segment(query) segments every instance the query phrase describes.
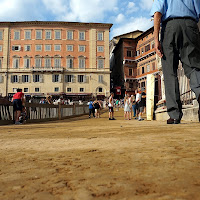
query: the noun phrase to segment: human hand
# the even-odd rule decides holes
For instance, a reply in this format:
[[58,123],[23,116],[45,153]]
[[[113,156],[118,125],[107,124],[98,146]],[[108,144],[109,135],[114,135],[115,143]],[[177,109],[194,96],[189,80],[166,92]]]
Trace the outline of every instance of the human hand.
[[156,53],[161,59],[163,56],[163,54],[160,42],[158,41],[159,40],[155,41],[155,47]]

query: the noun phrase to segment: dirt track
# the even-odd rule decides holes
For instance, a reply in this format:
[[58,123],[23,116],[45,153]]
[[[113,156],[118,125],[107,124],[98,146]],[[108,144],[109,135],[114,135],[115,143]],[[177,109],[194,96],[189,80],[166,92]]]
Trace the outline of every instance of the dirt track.
[[3,200],[37,200],[105,200],[109,199],[114,200],[200,200],[200,123],[185,123],[178,125],[166,125],[166,122],[149,122],[145,121],[139,122],[135,120],[127,121],[123,120],[123,111],[116,112],[117,121],[109,121],[106,113],[99,119],[88,119],[87,116],[58,122],[40,124],[4,126],[0,128],[0,199]]

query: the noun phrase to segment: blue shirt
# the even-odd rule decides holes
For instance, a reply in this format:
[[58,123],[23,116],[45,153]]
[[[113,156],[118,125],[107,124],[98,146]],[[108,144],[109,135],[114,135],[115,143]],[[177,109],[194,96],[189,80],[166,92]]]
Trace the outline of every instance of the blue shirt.
[[153,17],[155,12],[159,12],[162,14],[162,18],[161,20],[162,22],[169,18],[182,17],[190,17],[194,19],[198,22],[200,17],[200,0],[154,0],[154,2],[150,13]]
[[91,100],[89,103],[89,109],[93,109],[93,102]]

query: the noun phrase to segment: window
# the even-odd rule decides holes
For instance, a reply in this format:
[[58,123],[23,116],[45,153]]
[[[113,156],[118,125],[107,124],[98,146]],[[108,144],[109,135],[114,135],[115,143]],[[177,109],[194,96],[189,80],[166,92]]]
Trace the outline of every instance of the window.
[[132,52],[131,51],[127,51],[127,57],[132,57]]
[[36,38],[37,40],[41,40],[42,38],[42,30],[36,30]]
[[0,75],[0,83],[3,83],[3,75]]
[[141,87],[145,88],[145,82],[141,82]]
[[36,51],[42,51],[42,45],[36,45]]
[[60,81],[60,77],[59,74],[53,74],[52,77],[52,82],[59,82]]
[[2,45],[0,45],[0,51],[2,51]]
[[67,45],[67,51],[73,51],[73,45]]
[[45,51],[51,51],[51,45],[45,45]]
[[13,88],[13,93],[16,93],[18,88]]
[[24,68],[30,68],[30,58],[24,58]]
[[99,41],[103,41],[103,32],[98,32],[97,35],[97,40]]
[[65,75],[65,82],[67,83],[72,82],[73,78],[73,75]]
[[61,39],[61,31],[59,30],[55,30],[55,38],[56,40]]
[[61,66],[61,58],[54,58],[54,67],[56,68],[60,68]]
[[85,52],[85,46],[83,45],[79,45],[79,52]]
[[150,65],[148,63],[147,68],[147,72],[150,72]]
[[25,40],[30,40],[31,38],[31,30],[25,30]]
[[136,55],[137,56],[141,55],[140,54],[140,50],[137,50]]
[[80,88],[80,92],[84,92],[84,88]]
[[17,46],[12,46],[12,50],[15,51],[20,51],[21,50],[21,46],[19,45],[15,45]]
[[50,68],[51,66],[51,58],[45,58],[45,68]]
[[13,68],[17,69],[18,67],[19,69],[19,58],[13,58]]
[[33,82],[41,82],[42,77],[40,77],[42,76],[38,74],[34,74],[33,77]]
[[45,39],[48,39],[46,40],[51,39],[51,35],[52,31],[50,30],[46,30],[45,33]]
[[129,76],[133,76],[132,75],[133,70],[131,69],[129,69]]
[[149,44],[145,46],[145,52],[149,51],[150,49],[150,44]]
[[78,75],[78,81],[79,83],[83,83],[84,81],[84,75]]
[[144,67],[142,67],[142,74],[146,73],[145,72]]
[[99,90],[99,93],[103,92],[103,89],[101,88],[97,89]]
[[72,92],[72,88],[67,88],[67,92]]
[[36,68],[40,68],[41,67],[42,59],[40,57],[36,57],[38,58],[35,58],[35,66]]
[[19,76],[17,75],[11,75],[11,83],[18,83],[19,81]]
[[25,93],[28,92],[28,88],[24,88],[24,91]]
[[67,67],[68,69],[72,69],[73,67],[73,58],[72,57],[68,57],[67,60]]
[[22,75],[22,81],[23,83],[27,83],[30,82],[30,75]]
[[84,57],[80,57],[79,60],[79,69],[84,69],[85,67],[85,58]]
[[73,40],[73,31],[67,31],[67,39],[69,40]]
[[35,92],[40,92],[40,89],[39,88],[35,88]]
[[3,40],[3,31],[0,31],[0,40]]
[[153,50],[154,46],[155,48],[155,44],[154,40],[151,44]]
[[31,51],[31,45],[25,45],[25,51]]
[[80,31],[79,34],[79,40],[85,40],[85,31]]
[[55,45],[54,48],[55,51],[61,51],[61,45]]
[[20,31],[14,31],[14,40],[20,40]]
[[97,51],[100,52],[104,52],[104,46],[97,46]]
[[0,57],[0,70],[2,67],[2,59]]
[[103,69],[104,67],[104,59],[98,59],[98,69]]
[[103,83],[103,75],[98,75],[98,81],[99,83]]
[[59,92],[59,87],[55,87],[54,90],[54,92]]
[[142,47],[141,51],[142,55],[144,53],[144,49]]
[[153,62],[152,65],[152,70],[153,70],[157,69],[155,67],[155,62]]
[[129,82],[129,88],[133,88],[133,82]]

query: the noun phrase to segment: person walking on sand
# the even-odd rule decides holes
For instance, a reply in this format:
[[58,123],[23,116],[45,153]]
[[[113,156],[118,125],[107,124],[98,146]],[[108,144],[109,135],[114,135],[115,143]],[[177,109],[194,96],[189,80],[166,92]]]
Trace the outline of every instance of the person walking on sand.
[[130,104],[130,99],[128,94],[127,94],[124,99],[124,119],[126,120],[130,120],[130,111],[131,113]]
[[[157,55],[161,58],[164,77],[166,100],[167,111],[170,118],[167,120],[167,124],[179,124],[183,115],[182,110],[182,104],[180,98],[179,83],[177,75],[177,71],[179,63],[179,59],[181,61],[185,74],[190,81],[190,86],[192,90],[195,94],[198,102],[200,105],[200,37],[199,30],[197,24],[199,20],[200,16],[200,0],[154,0],[154,2],[151,11],[151,16],[154,16],[154,32],[155,48]],[[162,24],[161,37],[161,41],[159,41],[160,23]],[[200,108],[199,106],[198,116],[200,122]]]
[[114,101],[113,96],[114,98],[114,93],[112,92],[109,98],[108,109],[109,107],[109,120],[115,120],[114,115]]
[[88,101],[89,111],[89,118],[91,118],[91,115],[92,113],[94,118],[95,116],[95,110],[93,105],[93,101],[91,99],[89,103]]
[[93,104],[93,106],[95,110],[95,118],[100,118],[100,110],[101,106],[100,102],[96,99]]
[[22,89],[17,89],[17,93],[15,94],[14,95],[12,99],[13,106],[14,116],[15,124],[22,124],[19,120],[20,115],[21,117],[22,108],[23,110],[24,97],[24,93],[22,93]]

